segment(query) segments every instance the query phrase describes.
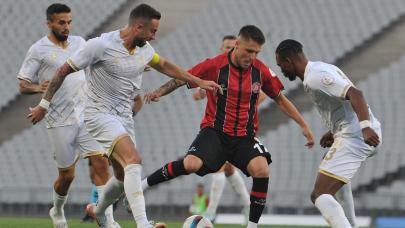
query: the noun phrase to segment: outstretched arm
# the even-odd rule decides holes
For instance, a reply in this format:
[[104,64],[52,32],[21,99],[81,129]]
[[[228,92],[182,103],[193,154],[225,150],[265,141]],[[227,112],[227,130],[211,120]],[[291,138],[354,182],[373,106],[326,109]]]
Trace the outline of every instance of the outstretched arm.
[[298,125],[302,128],[303,134],[307,139],[306,147],[311,148],[314,144],[314,136],[310,128],[302,116],[292,102],[286,97],[281,93],[275,98],[274,99],[275,101],[282,111],[295,121]]
[[185,82],[177,79],[173,79],[169,81],[161,86],[157,89],[152,92],[148,93],[144,96],[144,102],[148,104],[152,102],[152,101],[155,102],[159,101],[159,98],[168,94],[172,92],[178,88],[186,84]]
[[48,86],[49,82],[48,80],[44,81],[40,84],[33,83],[26,80],[20,79],[19,80],[19,90],[21,94],[30,94],[41,93],[45,92]]
[[151,66],[152,67],[161,73],[184,82],[194,83],[199,87],[203,89],[210,90],[218,90],[222,95],[222,88],[216,83],[212,81],[209,81],[203,80],[191,74],[174,64],[167,60],[162,57],[159,57],[159,59],[157,63]]
[[365,143],[366,143],[371,146],[377,146],[380,142],[379,137],[375,131],[371,128],[371,124],[369,118],[369,114],[368,110],[367,103],[361,91],[357,89],[354,87],[350,87],[347,92],[346,95],[346,99],[349,100],[352,106],[355,113],[356,113],[360,123],[360,126],[362,130],[363,136]]
[[52,98],[58,89],[59,89],[67,75],[75,71],[73,69],[68,63],[66,63],[60,67],[55,74],[52,79],[46,91],[44,96],[41,101],[40,104],[33,108],[30,108],[30,113],[27,118],[31,118],[31,123],[35,124],[42,120],[46,113],[49,108],[50,102]]

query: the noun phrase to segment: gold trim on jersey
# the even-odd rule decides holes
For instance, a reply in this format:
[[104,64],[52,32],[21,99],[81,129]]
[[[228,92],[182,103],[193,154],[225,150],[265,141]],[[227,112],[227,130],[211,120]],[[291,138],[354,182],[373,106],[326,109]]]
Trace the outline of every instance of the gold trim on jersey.
[[87,152],[82,154],[82,158],[84,159],[88,158],[92,156],[104,156],[105,153],[100,151],[93,151],[91,152]]
[[107,156],[110,157],[116,144],[118,143],[118,141],[126,137],[130,137],[129,134],[125,133],[121,135],[114,139],[108,151]]
[[350,87],[352,87],[352,85],[350,85],[350,84],[346,86],[343,91],[341,97],[344,98],[345,98],[348,91]]
[[319,171],[318,172],[323,174],[325,175],[341,181],[345,183],[345,184],[349,183],[349,180],[345,179],[347,178],[341,177],[339,176],[329,172],[325,170],[319,169]]
[[67,62],[74,71],[79,71],[78,67],[74,64],[72,60],[69,58],[67,61]]
[[160,59],[160,56],[156,53],[155,52],[152,58],[147,65],[152,66],[157,65],[155,64],[159,63]]
[[77,155],[74,162],[70,165],[69,166],[64,168],[59,168],[58,166],[58,170],[60,171],[64,171],[69,169],[75,166],[78,161],[80,157],[80,156]]

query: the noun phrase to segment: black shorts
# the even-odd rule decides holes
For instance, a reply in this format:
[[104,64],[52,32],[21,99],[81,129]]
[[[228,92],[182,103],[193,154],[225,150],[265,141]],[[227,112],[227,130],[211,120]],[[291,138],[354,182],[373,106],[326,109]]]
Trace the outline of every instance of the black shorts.
[[230,136],[212,128],[202,128],[196,138],[190,146],[187,154],[195,155],[203,161],[203,168],[206,172],[196,173],[199,175],[203,175],[207,173],[212,173],[218,171],[227,160],[229,162],[241,170],[246,176],[250,176],[247,170],[247,166],[252,159],[258,156],[262,156],[267,159],[268,165],[272,162],[270,153],[268,151],[260,142],[257,138],[250,136]]

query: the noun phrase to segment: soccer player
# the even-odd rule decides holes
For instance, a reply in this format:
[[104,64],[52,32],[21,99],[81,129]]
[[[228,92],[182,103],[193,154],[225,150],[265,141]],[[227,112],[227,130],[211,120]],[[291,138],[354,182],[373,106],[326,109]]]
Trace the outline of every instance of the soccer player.
[[[260,90],[262,90],[277,103],[284,112],[298,123],[307,139],[307,146],[310,147],[314,144],[312,132],[296,108],[282,93],[283,86],[277,77],[270,72],[268,67],[256,58],[265,42],[265,38],[261,30],[253,25],[248,25],[241,28],[234,48],[228,53],[224,53],[212,58],[207,59],[193,67],[189,72],[204,79],[216,81],[222,86],[225,94],[220,94],[210,91],[206,91],[208,100],[204,117],[201,124],[201,130],[189,148],[187,154],[184,158],[177,161],[170,162],[143,180],[142,184],[144,189],[172,179],[179,176],[194,173],[201,176],[218,171],[227,161],[239,168],[245,175],[253,177],[253,183],[250,195],[250,207],[248,228],[256,227],[266,202],[269,178],[269,165],[271,161],[271,155],[255,136],[258,128],[258,116],[257,107]],[[171,80],[145,97],[146,102],[155,101],[186,83],[178,80]],[[191,87],[197,87],[192,83],[187,83]]]
[[[210,198],[208,206],[203,216],[211,220],[212,222],[215,220],[217,208],[225,186],[225,179],[228,180],[233,189],[239,196],[241,200],[243,207],[243,213],[245,217],[243,224],[247,224],[248,220],[248,217],[250,201],[249,194],[246,187],[242,177],[232,164],[226,162],[217,173],[212,174],[212,179],[210,191]],[[230,51],[235,45],[237,37],[233,35],[228,35],[223,37],[222,44],[220,48],[220,53],[226,53]],[[196,87],[196,90],[193,95],[194,100],[201,100],[206,98],[206,91]],[[266,96],[262,90],[260,93],[258,100],[258,105],[263,102]]]
[[[89,157],[93,165],[94,173],[92,180],[96,186],[98,193],[102,192],[105,184],[109,178],[108,163],[108,159],[101,157],[103,149],[100,144],[95,141],[86,130],[83,121],[85,76],[84,71],[79,71],[67,79],[65,83],[54,97],[52,104],[49,109],[45,119],[48,135],[54,151],[54,156],[58,169],[58,177],[54,183],[53,202],[53,207],[50,209],[49,214],[55,227],[67,227],[66,219],[63,208],[68,196],[69,187],[74,178],[75,168],[75,164],[81,156],[76,151],[82,152],[82,157]],[[40,93],[44,92],[48,86],[49,81],[55,73],[58,67],[62,65],[68,58],[72,54],[84,45],[85,40],[78,36],[69,35],[72,20],[71,11],[67,5],[61,4],[52,4],[46,9],[47,25],[49,29],[49,33],[31,46],[22,65],[17,77],[19,80],[20,92],[25,94]],[[112,208],[108,208],[106,212],[109,224],[119,227],[112,217]]]
[[310,199],[320,211],[324,218],[332,227],[341,228],[351,227],[340,204],[333,197],[338,190],[350,181],[361,165],[367,158],[375,154],[381,142],[381,127],[379,122],[372,113],[361,91],[356,88],[350,80],[338,67],[322,62],[309,62],[304,54],[302,44],[295,40],[288,39],[281,42],[276,49],[276,60],[284,75],[293,81],[297,77],[302,80],[305,91],[309,94],[320,114],[324,123],[329,130],[321,139],[321,146],[326,147],[331,146],[320,165],[316,182]]
[[138,228],[147,228],[152,227],[147,218],[145,210],[145,203],[141,183],[141,157],[135,145],[133,114],[132,109],[132,101],[139,92],[141,88],[142,73],[147,65],[168,76],[189,82],[207,90],[213,90],[223,93],[222,88],[214,82],[203,80],[190,74],[157,54],[148,42],[154,39],[159,26],[161,15],[158,11],[146,4],[140,4],[131,11],[127,25],[119,30],[103,34],[99,37],[91,39],[62,65],[52,79],[44,96],[39,105],[32,109],[30,114],[32,123],[35,124],[43,118],[53,101],[54,96],[66,78],[73,77],[71,73],[89,67],[89,78],[84,119],[88,131],[104,148],[111,160],[114,171],[114,175],[107,183],[104,191],[100,194],[97,206],[88,205],[88,212],[94,214],[100,227],[106,227],[105,223],[106,219],[103,212],[106,207],[110,205],[125,192]]

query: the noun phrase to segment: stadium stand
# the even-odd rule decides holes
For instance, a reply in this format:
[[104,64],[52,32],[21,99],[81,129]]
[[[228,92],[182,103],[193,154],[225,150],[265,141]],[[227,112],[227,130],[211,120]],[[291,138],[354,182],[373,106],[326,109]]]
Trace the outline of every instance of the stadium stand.
[[[26,53],[28,49],[31,45],[45,34],[47,30],[45,22],[45,10],[47,6],[54,2],[50,0],[26,1],[20,1],[6,0],[1,2],[0,13],[2,17],[0,24],[0,30],[6,32],[2,33],[3,37],[0,41],[0,47],[2,51],[0,54],[1,63],[0,64],[0,74],[3,81],[0,86],[0,110],[18,95],[18,84],[16,80],[16,76]],[[87,0],[81,1],[78,0],[68,1],[74,15],[72,34],[78,35],[86,37],[92,33],[96,29],[123,4],[126,0],[110,0],[102,1],[102,4],[96,4],[96,1]]]

